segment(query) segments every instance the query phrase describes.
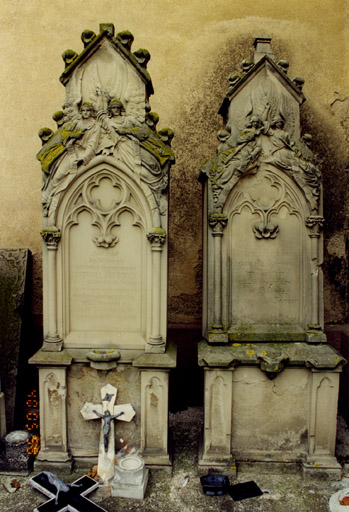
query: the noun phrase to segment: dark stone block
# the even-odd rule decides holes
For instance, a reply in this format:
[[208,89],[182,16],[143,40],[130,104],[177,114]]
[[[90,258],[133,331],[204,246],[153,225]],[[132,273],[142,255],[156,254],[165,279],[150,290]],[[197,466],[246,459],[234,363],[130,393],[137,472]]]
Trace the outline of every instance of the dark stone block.
[[12,431],[15,427],[15,418],[16,398],[18,394],[17,383],[17,376],[20,363],[21,341],[23,337],[23,327],[26,309],[26,297],[28,273],[30,253],[28,249],[0,249],[0,351],[1,355],[0,360],[0,368],[1,390],[5,396],[5,401],[7,432]]
[[0,461],[0,473],[19,474],[29,474],[32,469],[33,463],[33,457],[27,453],[28,444],[26,440],[30,438],[30,434],[20,430],[19,435],[14,441],[12,438],[13,434],[17,434],[17,432],[13,432],[6,436],[1,440]]

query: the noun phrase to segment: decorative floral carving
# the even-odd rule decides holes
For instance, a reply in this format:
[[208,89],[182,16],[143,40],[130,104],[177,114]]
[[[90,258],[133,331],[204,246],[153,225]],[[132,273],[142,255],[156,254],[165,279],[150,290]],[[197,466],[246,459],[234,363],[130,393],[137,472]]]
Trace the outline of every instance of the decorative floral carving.
[[45,228],[45,229],[41,231],[41,235],[46,244],[49,248],[57,248],[59,242],[61,238],[61,230],[54,226],[51,227]]
[[[94,175],[80,186],[75,194],[75,198],[69,214],[67,218],[67,223],[78,224],[79,222],[78,217],[81,212],[86,211],[90,214],[92,219],[91,224],[97,228],[100,233],[92,238],[97,247],[109,248],[115,246],[118,241],[118,237],[112,232],[115,227],[120,226],[119,215],[126,210],[133,214],[135,224],[141,225],[141,213],[138,209],[137,205],[132,200],[132,193],[125,182],[112,173],[106,170],[96,175]],[[98,190],[104,180],[108,181],[111,189],[116,191],[112,201],[108,204],[99,197]]]
[[323,228],[324,222],[325,219],[321,216],[317,215],[312,215],[314,216],[309,216],[306,220],[306,226],[311,229],[315,227],[320,230]]
[[279,228],[278,224],[276,224],[272,222],[258,222],[253,224],[253,230],[256,237],[256,238],[260,239],[265,238],[269,238],[273,239],[276,238]]
[[154,250],[159,249],[161,250],[162,246],[165,242],[166,238],[166,231],[161,228],[156,228],[151,232],[147,234],[147,237],[152,246],[153,251]]
[[221,233],[222,233],[224,228],[226,227],[228,220],[227,216],[223,214],[214,212],[209,215],[208,222],[214,232]]

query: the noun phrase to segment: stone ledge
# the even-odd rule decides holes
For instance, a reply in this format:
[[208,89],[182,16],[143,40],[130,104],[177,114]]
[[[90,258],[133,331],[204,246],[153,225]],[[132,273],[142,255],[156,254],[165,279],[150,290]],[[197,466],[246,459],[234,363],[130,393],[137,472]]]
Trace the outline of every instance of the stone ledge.
[[69,366],[72,364],[73,358],[71,354],[67,350],[63,350],[59,352],[51,352],[45,351],[41,348],[38,352],[31,357],[28,362],[31,364],[41,366]]
[[139,368],[166,368],[170,369],[176,367],[177,353],[177,347],[173,342],[169,342],[166,349],[166,353],[142,353],[141,355],[134,359],[132,365]]
[[330,345],[321,343],[317,345],[297,342],[285,343],[235,343],[222,346],[211,346],[204,340],[199,343],[198,350],[198,362],[199,366],[204,367],[233,368],[240,365],[259,366],[264,372],[276,374],[280,372],[286,367],[306,367],[318,370],[324,370],[341,371],[341,367],[346,363],[345,359],[333,349]]
[[[176,368],[177,348],[173,342],[169,342],[165,353],[146,353],[140,350],[134,350],[118,349],[121,355],[117,362],[117,366],[130,365],[141,368]],[[47,352],[42,348],[29,359],[29,364],[40,366],[71,366],[73,362],[78,363],[86,364],[90,365],[91,361],[86,356],[91,350],[91,348],[64,349],[59,352]]]

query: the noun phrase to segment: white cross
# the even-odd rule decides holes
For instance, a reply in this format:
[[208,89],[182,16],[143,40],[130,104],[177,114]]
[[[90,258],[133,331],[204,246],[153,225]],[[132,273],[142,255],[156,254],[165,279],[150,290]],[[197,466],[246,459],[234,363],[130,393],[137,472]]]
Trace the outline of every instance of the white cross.
[[81,410],[81,413],[85,420],[102,419],[102,423],[100,437],[98,463],[98,476],[106,482],[114,476],[115,452],[114,419],[130,422],[136,414],[131,404],[115,405],[117,390],[114,386],[108,384],[101,389],[102,404],[95,404],[87,401]]

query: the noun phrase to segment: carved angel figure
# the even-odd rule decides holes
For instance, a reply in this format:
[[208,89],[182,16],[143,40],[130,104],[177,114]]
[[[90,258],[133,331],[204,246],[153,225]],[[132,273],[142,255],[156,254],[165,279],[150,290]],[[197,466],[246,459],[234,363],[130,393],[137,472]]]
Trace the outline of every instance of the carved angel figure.
[[277,116],[272,119],[270,126],[267,123],[263,131],[264,134],[268,136],[269,147],[266,151],[264,147],[264,151],[266,154],[266,161],[274,164],[284,169],[290,169],[292,165],[292,161],[294,157],[294,148],[295,144],[288,133],[284,128],[285,123],[281,116]]
[[121,101],[116,98],[112,98],[109,102],[107,112],[103,111],[99,112],[98,119],[102,127],[102,135],[99,147],[99,152],[104,155],[112,155],[116,158],[122,161],[133,170],[135,166],[135,161],[137,158],[138,149],[135,138],[129,129],[136,126],[140,127],[141,123],[133,116],[127,116],[126,111]]
[[[65,190],[69,183],[77,173],[78,167],[85,165],[90,161],[95,154],[98,145],[100,134],[100,126],[96,123],[94,110],[92,105],[88,103],[83,103],[80,110],[80,119],[76,118],[72,120],[72,109],[68,106],[64,115],[64,124],[56,133],[44,147],[42,151],[47,151],[45,160],[52,161],[49,167],[50,176],[44,185],[42,202],[47,215],[54,195],[56,204],[58,201],[58,194]],[[55,144],[50,144],[53,138]]]
[[[164,129],[157,133],[156,127],[159,117],[155,112],[149,112],[146,116],[145,123],[141,124],[134,118],[125,118],[129,121],[119,123],[113,127],[118,137],[122,140],[129,139],[133,144],[134,151],[138,151],[139,164],[143,164],[138,169],[142,180],[153,190],[156,199],[160,207],[162,192],[167,186],[167,175],[170,165],[174,163],[175,157],[170,145],[173,135],[172,129]],[[123,147],[117,142],[117,148],[119,148],[118,158],[122,157],[125,162],[125,152],[119,150]],[[130,166],[133,171],[135,170],[135,160],[130,161]],[[131,149],[130,144],[127,148]]]
[[261,133],[263,122],[258,116],[252,116],[245,129],[240,134],[235,147],[229,147],[229,139],[223,144],[219,146],[217,156],[211,160],[211,175],[213,170],[219,170],[221,174],[218,178],[221,185],[225,185],[234,175],[237,179],[243,174],[252,171],[256,164],[257,159],[261,151],[261,147],[258,142],[258,138]]

